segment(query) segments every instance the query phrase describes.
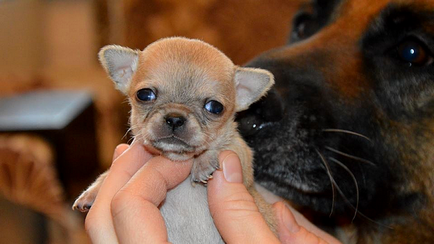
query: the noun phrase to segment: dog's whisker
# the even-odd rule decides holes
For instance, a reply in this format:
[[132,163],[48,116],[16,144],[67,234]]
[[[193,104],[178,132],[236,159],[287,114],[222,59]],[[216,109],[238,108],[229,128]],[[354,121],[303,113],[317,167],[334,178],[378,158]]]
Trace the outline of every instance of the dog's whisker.
[[371,165],[377,167],[377,165],[370,161],[362,158],[345,153],[333,148],[327,146],[324,148],[330,151],[334,152],[338,154],[352,159],[366,163]]
[[336,159],[332,157],[329,158],[329,159],[334,162],[338,165],[340,166],[349,173],[353,180],[355,185],[356,191],[356,203],[354,216],[353,216],[352,220],[353,222],[356,217],[358,212],[359,202],[359,190],[358,183],[356,178],[349,168],[342,163]]
[[330,214],[329,216],[331,217],[332,216],[335,202],[335,182],[333,176],[332,176],[330,168],[327,162],[321,153],[316,149],[315,149],[324,165],[326,169],[328,177],[329,177],[331,183],[332,189],[332,204]]
[[[335,188],[338,192],[340,196],[341,195],[345,202],[351,207],[356,210],[357,208],[353,206],[339,186],[334,179],[331,173],[330,168],[330,167],[322,154],[316,149],[315,150],[318,154],[327,170],[327,173],[329,177],[333,187],[333,199],[332,206],[334,206],[334,190]],[[386,228],[393,229],[391,226],[385,225],[378,222],[372,219],[365,215],[361,212],[360,211],[356,211],[356,214],[361,216],[366,219],[380,226],[382,226]]]
[[[334,179],[331,174],[330,168],[327,162],[320,152],[316,149],[315,149],[319,156],[320,156],[321,160],[325,166],[327,170],[327,173],[329,177],[331,182],[334,187],[342,197],[347,204],[352,208],[356,210],[356,207],[354,207],[345,195],[338,185]],[[386,228],[393,229],[391,226],[385,225],[378,222],[372,219],[365,215],[361,212],[360,211],[356,211],[356,214],[378,225]],[[333,194],[333,199],[332,206],[334,206],[334,191]]]
[[[388,225],[383,224],[372,219],[362,213],[363,212],[357,211],[357,215],[359,215],[364,218],[378,225],[389,229],[393,229],[394,228]],[[356,209],[351,203],[348,199],[344,194],[338,185],[335,183],[336,184],[335,186],[338,192],[342,197],[344,200],[351,208]]]
[[372,140],[368,137],[362,134],[355,132],[347,130],[339,129],[324,129],[321,131],[328,132],[333,132],[344,133],[353,135],[358,136],[367,140],[370,142],[372,142]]

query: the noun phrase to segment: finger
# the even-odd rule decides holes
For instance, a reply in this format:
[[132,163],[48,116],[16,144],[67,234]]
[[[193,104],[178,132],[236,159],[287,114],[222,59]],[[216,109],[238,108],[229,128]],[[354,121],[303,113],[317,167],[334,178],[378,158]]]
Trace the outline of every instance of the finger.
[[173,188],[185,180],[186,180],[191,170],[192,161],[184,162],[173,162],[163,157],[155,157],[148,161],[116,195],[112,201],[111,210],[114,226],[120,243],[134,243],[135,240],[139,240],[143,243],[162,243],[167,242],[167,233],[165,224],[158,207],[166,197],[167,191]]
[[213,179],[208,182],[208,198],[210,210],[217,228],[222,236],[226,243],[279,243],[279,242],[266,223],[259,211],[252,196],[251,196],[246,188],[242,183],[242,171],[240,161],[238,157],[234,152],[226,151],[221,153],[219,157],[221,169],[214,172]]
[[[112,199],[116,192],[124,186],[137,171],[141,167],[152,157],[143,147],[140,143],[133,142],[131,146],[113,162],[106,179],[104,181],[99,191],[94,203],[87,216],[85,223],[86,229],[93,243],[117,243],[117,240],[111,217],[110,206]],[[123,149],[124,145],[120,148]]]
[[[327,242],[328,243],[341,243],[337,239],[332,236],[314,225],[295,209],[289,205],[283,202],[283,199],[275,195],[266,189],[259,185],[255,185],[255,187],[261,195],[265,198],[267,202],[272,203],[282,202],[283,205],[290,210],[291,213],[294,217],[297,224],[303,227],[310,232],[311,232]],[[282,209],[280,203],[278,204],[274,204],[273,206],[276,216],[281,214]]]
[[116,160],[117,158],[129,148],[129,145],[127,144],[120,144],[115,148],[113,156],[112,161]]
[[[307,229],[303,226],[301,226],[297,223],[296,219],[290,210],[283,202],[276,202],[273,206],[275,213],[278,229],[279,238],[282,243],[289,243],[298,244],[296,243],[305,244],[320,244],[333,243],[337,244],[340,243],[339,241],[320,230],[315,227],[318,231],[323,233],[315,233]],[[320,237],[326,237],[327,241],[326,240]]]

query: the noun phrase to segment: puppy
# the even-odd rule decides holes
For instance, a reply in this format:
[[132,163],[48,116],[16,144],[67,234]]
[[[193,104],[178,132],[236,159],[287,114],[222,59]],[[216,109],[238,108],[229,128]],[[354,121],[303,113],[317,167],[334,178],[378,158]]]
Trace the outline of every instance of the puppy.
[[[182,161],[193,159],[193,163],[190,178],[168,193],[165,201],[160,210],[167,224],[169,241],[177,243],[223,243],[210,215],[208,207],[206,187],[202,185],[194,187],[191,182],[206,184],[215,170],[219,168],[218,154],[223,150],[233,150],[240,158],[243,170],[243,182],[255,199],[259,209],[266,219],[271,229],[275,230],[272,210],[256,192],[253,183],[252,152],[239,135],[234,118],[235,113],[247,109],[250,104],[261,98],[274,83],[274,78],[270,72],[260,69],[236,67],[230,59],[214,47],[201,41],[182,38],[167,38],[153,43],[141,52],[118,46],[106,46],[99,53],[100,61],[118,89],[128,96],[131,107],[131,128],[136,140],[140,141],[149,152],[162,155],[174,161]],[[74,202],[73,209],[87,211],[92,203],[106,174],[106,172]]]
[[433,243],[434,239],[434,30],[434,1],[418,0],[317,0],[305,5],[294,18],[291,37],[288,45],[265,52],[247,66],[264,68],[274,73],[276,84],[266,97],[239,115],[238,120],[242,134],[255,151],[255,177],[258,182],[276,194],[295,203],[316,223],[324,227],[347,243]]

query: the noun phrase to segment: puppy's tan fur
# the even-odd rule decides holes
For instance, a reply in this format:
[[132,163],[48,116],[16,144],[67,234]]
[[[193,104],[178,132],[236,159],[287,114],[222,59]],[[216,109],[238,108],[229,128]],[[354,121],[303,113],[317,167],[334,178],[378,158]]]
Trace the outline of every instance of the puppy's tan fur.
[[[151,153],[163,155],[174,161],[194,159],[190,179],[168,193],[166,201],[161,210],[168,226],[169,240],[174,241],[194,243],[217,243],[222,242],[213,224],[206,201],[206,188],[201,186],[193,187],[190,181],[206,183],[219,166],[218,155],[222,150],[232,150],[239,156],[243,170],[243,183],[255,199],[259,209],[266,219],[271,229],[275,231],[272,211],[270,207],[255,190],[253,183],[252,152],[239,135],[234,120],[235,112],[247,109],[249,105],[263,96],[274,83],[273,76],[267,71],[259,69],[243,68],[234,65],[231,60],[214,47],[201,41],[182,38],[167,38],[153,43],[141,52],[118,46],[107,46],[100,51],[100,61],[120,91],[127,95],[132,108],[131,115],[131,128],[134,135]],[[73,208],[82,211],[87,211],[92,203],[106,174],[105,172],[75,202]],[[215,114],[206,110],[205,105],[210,101],[218,101],[224,108],[221,113]],[[156,98],[151,101],[142,101],[136,93],[144,89],[151,89]],[[168,117],[183,118],[183,123],[176,128],[169,124]],[[192,210],[190,217],[188,213],[177,217],[179,206],[188,206]],[[189,236],[196,236],[191,240]]]

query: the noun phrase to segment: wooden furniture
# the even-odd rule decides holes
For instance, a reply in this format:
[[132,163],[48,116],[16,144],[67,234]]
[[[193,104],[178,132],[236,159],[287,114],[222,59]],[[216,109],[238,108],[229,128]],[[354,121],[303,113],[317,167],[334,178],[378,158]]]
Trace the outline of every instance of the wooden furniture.
[[95,111],[91,94],[85,91],[35,91],[27,93],[6,97],[0,98],[0,133],[7,134],[25,133],[26,134],[35,134],[45,139],[52,146],[55,156],[55,167],[58,176],[66,193],[67,199],[73,199],[92,181],[98,172],[97,143],[95,128]]

